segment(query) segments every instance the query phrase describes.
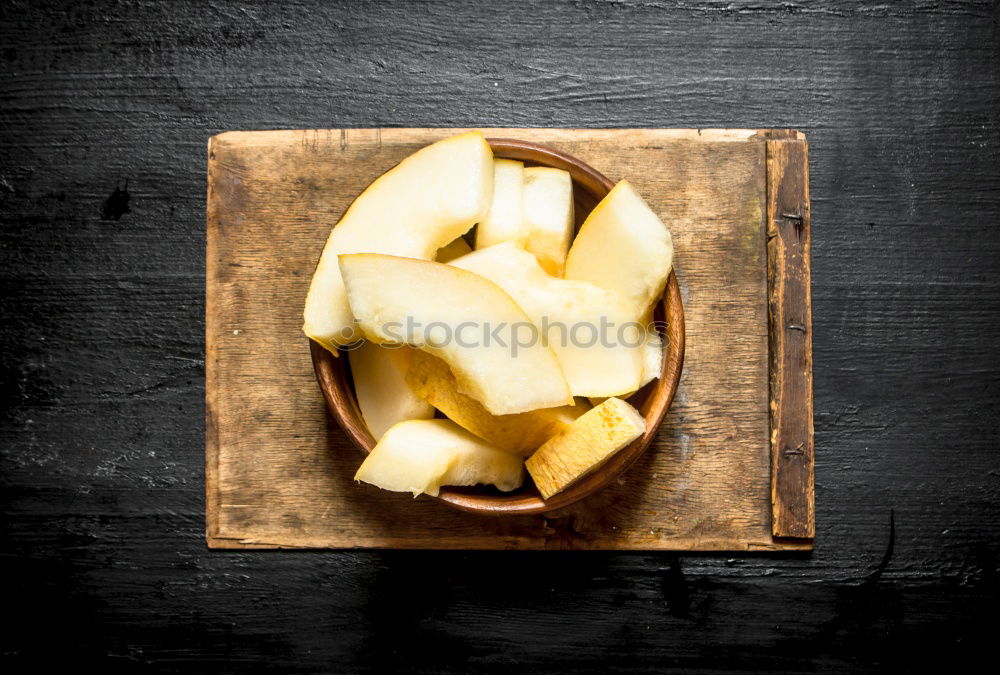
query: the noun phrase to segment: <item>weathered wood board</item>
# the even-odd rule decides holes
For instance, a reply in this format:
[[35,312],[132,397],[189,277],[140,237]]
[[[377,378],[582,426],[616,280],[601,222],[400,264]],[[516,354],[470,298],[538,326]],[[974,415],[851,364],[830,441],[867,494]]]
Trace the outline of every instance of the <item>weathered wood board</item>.
[[[385,492],[351,481],[361,457],[332,420],[314,378],[308,342],[301,332],[301,311],[309,280],[330,229],[353,199],[373,179],[418,148],[459,129],[355,129],[225,133],[209,142],[206,333],[207,459],[207,540],[217,548],[335,547],[513,549],[778,550],[811,548],[809,538],[777,539],[772,536],[772,468],[769,403],[768,220],[768,139],[783,136],[748,130],[619,130],[485,129],[487,136],[518,138],[547,144],[583,159],[613,180],[628,177],[672,230],[676,248],[675,265],[685,305],[687,344],[684,370],[676,399],[653,446],[614,486],[573,507],[547,515],[500,519],[462,513],[429,499]],[[809,522],[790,531],[812,533],[811,391],[789,405],[809,407],[809,469],[798,488],[809,509],[799,510]],[[803,266],[808,291],[808,251],[794,259]],[[804,138],[790,133],[786,141],[802,144],[804,161]],[[778,472],[775,484],[788,483]]]

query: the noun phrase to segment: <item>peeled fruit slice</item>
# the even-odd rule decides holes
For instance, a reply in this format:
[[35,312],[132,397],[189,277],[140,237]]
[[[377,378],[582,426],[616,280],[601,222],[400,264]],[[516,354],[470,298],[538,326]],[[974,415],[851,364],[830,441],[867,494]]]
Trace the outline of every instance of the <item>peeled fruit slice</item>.
[[455,260],[451,264],[479,275],[497,284],[527,313],[558,358],[573,396],[615,396],[638,389],[643,375],[643,355],[644,327],[638,322],[636,313],[614,293],[587,282],[566,280],[549,276],[534,256],[509,242],[474,252]]
[[526,239],[526,232],[524,226],[522,201],[524,168],[522,162],[505,159],[494,159],[494,187],[491,207],[487,215],[478,225],[476,231],[476,248],[483,248],[506,241],[513,241],[522,245]]
[[[643,367],[642,378],[639,384],[640,389],[653,380],[659,378],[663,364],[663,344],[662,337],[654,332],[649,332],[642,348],[643,356]],[[588,397],[589,403],[593,406],[597,406],[609,397]],[[620,398],[627,399],[635,392],[620,394]]]
[[[639,385],[640,389],[653,380],[659,378],[663,364],[663,340],[659,334],[651,331],[647,333],[646,341],[642,347],[643,357],[643,367],[642,378]],[[597,406],[609,397],[588,397],[589,403],[593,406]],[[626,399],[636,392],[630,392],[620,395],[620,398]]]
[[644,386],[654,379],[659,378],[663,365],[663,341],[661,336],[657,333],[652,331],[647,333],[647,337],[643,347],[643,374],[640,384],[640,388]]
[[571,178],[569,173],[563,170],[547,167],[531,167],[524,170],[523,205],[524,226],[527,232],[525,248],[536,256],[544,269],[550,274],[561,278],[574,230],[574,209]]
[[410,363],[406,375],[406,380],[412,390],[459,425],[502,450],[524,456],[532,453],[547,440],[563,431],[590,407],[587,403],[543,409],[508,415],[493,415],[476,400],[459,392],[454,375],[443,360],[424,352],[411,350]]
[[619,182],[594,209],[580,228],[566,259],[565,278],[587,281],[618,293],[642,313],[662,294],[672,266],[673,246],[669,230],[629,183],[624,180]]
[[357,340],[338,262],[338,255],[343,253],[372,252],[426,259],[432,259],[438,250],[468,230],[485,215],[491,203],[493,184],[492,151],[480,132],[471,132],[445,139],[421,149],[381,176],[358,197],[331,232],[312,280],[305,306],[303,331],[311,338],[331,351]]
[[405,380],[407,355],[402,348],[385,347],[365,341],[359,348],[351,351],[349,357],[356,395],[362,416],[376,441],[392,426],[401,421],[416,419],[431,419],[434,415],[434,408],[414,392]]
[[600,466],[612,456],[644,433],[646,426],[645,420],[632,406],[618,398],[610,398],[579,417],[564,433],[551,439],[526,461],[526,466],[543,498],[547,499]]
[[351,309],[366,336],[377,342],[410,344],[444,359],[456,377],[458,390],[478,400],[492,414],[501,415],[572,404],[573,400],[559,364],[552,350],[537,340],[529,340],[532,324],[521,308],[499,286],[473,273],[445,264],[414,259],[364,253],[341,255],[340,262]]
[[454,241],[439,249],[434,259],[438,262],[446,263],[471,252],[472,248],[463,237],[457,237]]
[[437,496],[442,485],[468,486],[480,484],[492,484],[502,491],[510,491],[522,486],[524,476],[523,463],[520,458],[490,446],[449,420],[430,419],[402,421],[391,427],[372,450],[355,475],[355,480],[362,481],[390,491],[409,492],[416,496],[422,493]]

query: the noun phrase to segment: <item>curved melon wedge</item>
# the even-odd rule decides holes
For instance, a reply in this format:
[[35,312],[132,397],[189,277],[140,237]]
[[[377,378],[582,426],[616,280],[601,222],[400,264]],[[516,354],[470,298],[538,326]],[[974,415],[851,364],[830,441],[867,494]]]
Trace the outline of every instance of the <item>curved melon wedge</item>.
[[567,254],[574,232],[574,207],[571,175],[567,171],[549,167],[529,167],[524,170],[523,207],[524,228],[527,234],[525,249],[534,254],[545,271],[556,277],[562,277]]
[[494,187],[491,207],[487,216],[476,226],[475,249],[483,248],[507,241],[513,241],[520,244],[526,240],[527,236],[523,215],[523,191],[525,170],[522,162],[508,159],[494,159]]
[[672,266],[674,249],[670,231],[627,180],[621,180],[593,210],[582,225],[568,252],[565,268],[565,278],[586,281],[616,292],[640,313],[646,312],[653,302],[662,295]]
[[585,413],[572,423],[566,431],[546,442],[526,462],[526,466],[543,498],[547,499],[601,466],[611,457],[645,432],[646,422],[637,410],[625,401],[612,397]]
[[438,262],[446,263],[457,258],[470,253],[472,249],[466,240],[462,237],[455,238],[455,240],[439,249],[434,259]]
[[351,309],[365,335],[376,342],[409,344],[443,359],[455,375],[459,391],[476,399],[492,414],[500,415],[574,404],[573,399],[558,361],[552,350],[541,342],[528,316],[499,286],[473,273],[444,264],[407,258],[365,253],[340,255],[340,263]]
[[502,450],[523,456],[528,456],[549,439],[565,430],[571,423],[591,407],[584,401],[575,405],[541,409],[516,414],[499,416],[491,414],[476,400],[459,392],[452,372],[442,360],[420,350],[407,350],[411,354],[404,378],[412,391],[464,428]]
[[401,349],[395,349],[365,342],[348,354],[357,401],[363,418],[376,441],[393,425],[404,420],[433,418],[434,412],[432,405],[419,396],[406,382],[406,373],[408,369],[407,354]]
[[521,458],[491,446],[461,428],[449,419],[402,421],[391,427],[372,450],[355,475],[355,480],[362,481],[390,491],[409,492],[416,496],[422,493],[437,496],[442,485],[467,486],[482,484],[492,484],[502,491],[510,491],[522,486],[524,478],[524,467]]
[[491,150],[481,132],[471,132],[444,139],[421,149],[375,180],[353,203],[331,232],[311,282],[305,306],[303,331],[312,339],[331,351],[357,340],[337,258],[344,253],[371,252],[426,259],[432,259],[438,250],[467,231],[488,212],[492,201],[493,181],[493,158]]
[[643,374],[643,330],[631,305],[623,302],[616,293],[587,282],[561,279],[548,275],[534,255],[508,242],[473,252],[449,263],[494,282],[510,295],[533,321],[558,358],[573,396],[604,397],[621,395],[639,389]]

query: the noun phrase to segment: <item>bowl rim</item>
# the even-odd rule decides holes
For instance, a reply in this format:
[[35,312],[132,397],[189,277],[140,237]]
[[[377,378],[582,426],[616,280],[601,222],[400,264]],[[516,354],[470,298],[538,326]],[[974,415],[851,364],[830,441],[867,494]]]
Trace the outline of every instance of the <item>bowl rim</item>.
[[[531,515],[558,510],[583,499],[604,488],[629,468],[650,447],[674,399],[682,372],[685,348],[685,331],[683,305],[675,270],[672,268],[663,294],[657,304],[657,314],[661,313],[666,325],[666,347],[660,375],[640,391],[647,394],[638,409],[646,420],[646,430],[641,436],[600,465],[545,501],[534,487],[527,493],[477,494],[478,487],[468,488],[442,487],[438,495],[431,497],[463,511],[488,515]],[[353,444],[366,456],[374,446],[375,441],[363,420],[348,373],[347,350],[342,349],[335,355],[314,341],[309,339],[311,356],[316,377],[330,413]],[[590,193],[603,198],[615,184],[592,167],[571,155],[537,143],[510,138],[487,138],[495,156],[568,170],[574,181]]]

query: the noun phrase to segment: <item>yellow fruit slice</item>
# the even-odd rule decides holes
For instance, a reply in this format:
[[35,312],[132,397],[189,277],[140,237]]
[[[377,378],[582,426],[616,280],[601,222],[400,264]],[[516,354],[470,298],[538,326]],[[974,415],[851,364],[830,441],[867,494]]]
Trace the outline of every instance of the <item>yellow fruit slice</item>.
[[546,442],[526,462],[526,466],[543,498],[547,499],[597,468],[613,455],[644,433],[646,426],[644,418],[628,403],[613,397],[580,416],[566,431]]
[[662,336],[652,331],[647,334],[647,339],[643,346],[643,375],[639,387],[643,387],[651,381],[659,377],[663,366],[663,340]]
[[572,179],[567,171],[548,167],[528,167],[524,171],[523,206],[524,228],[527,234],[525,248],[536,256],[545,271],[556,277],[562,277],[567,254],[574,231],[574,208],[572,190]]
[[568,253],[565,269],[565,278],[587,281],[616,292],[635,307],[639,313],[645,312],[654,301],[662,295],[672,265],[673,245],[669,230],[631,185],[624,179],[596,206],[581,227]]
[[476,274],[441,263],[374,254],[351,254],[339,256],[352,312],[365,335],[376,342],[407,343],[443,358],[456,376],[458,390],[478,400],[493,414],[508,414],[574,403],[559,364],[553,352],[539,340],[529,340],[533,325],[520,307],[498,286]]
[[458,237],[454,241],[439,249],[435,257],[436,262],[446,263],[469,253],[473,250],[466,240],[462,237]]
[[523,187],[524,167],[522,162],[506,159],[494,159],[494,187],[491,207],[485,218],[477,225],[475,243],[477,249],[508,241],[523,244],[527,236],[524,225],[523,214]]
[[511,415],[493,415],[478,401],[459,392],[455,378],[447,364],[440,359],[424,352],[409,350],[410,354],[409,367],[406,373],[407,384],[418,395],[468,431],[505,451],[524,456],[532,453],[547,440],[563,431],[590,407],[586,402],[573,405],[542,409]]
[[558,359],[573,396],[618,396],[638,389],[643,375],[643,330],[631,305],[622,302],[617,294],[588,282],[560,279],[547,274],[535,256],[508,242],[474,252],[455,260],[451,264],[489,279],[506,291],[531,319]]
[[[642,378],[638,387],[640,389],[653,380],[659,378],[663,365],[663,337],[654,331],[649,331],[642,347],[643,363]],[[609,397],[588,397],[589,403],[593,406],[599,405]],[[623,399],[629,398],[636,391],[632,391],[618,396]]]
[[492,484],[502,491],[510,491],[522,486],[524,476],[523,463],[520,458],[491,446],[461,428],[450,420],[432,419],[403,421],[391,427],[372,450],[355,475],[355,480],[362,481],[390,491],[409,492],[416,496],[422,493],[437,496],[442,485],[467,486],[482,484]]
[[313,277],[305,304],[303,330],[312,339],[332,351],[357,339],[338,261],[339,253],[373,252],[431,260],[439,249],[467,231],[486,214],[490,206],[493,186],[492,151],[481,132],[470,132],[445,139],[421,149],[375,180],[353,203],[331,232]]
[[362,415],[376,442],[392,426],[401,421],[413,419],[431,419],[434,415],[434,408],[414,392],[404,379],[407,366],[402,348],[385,347],[365,341],[360,347],[351,351],[349,357],[355,392]]

